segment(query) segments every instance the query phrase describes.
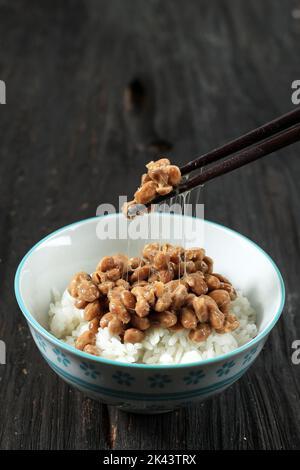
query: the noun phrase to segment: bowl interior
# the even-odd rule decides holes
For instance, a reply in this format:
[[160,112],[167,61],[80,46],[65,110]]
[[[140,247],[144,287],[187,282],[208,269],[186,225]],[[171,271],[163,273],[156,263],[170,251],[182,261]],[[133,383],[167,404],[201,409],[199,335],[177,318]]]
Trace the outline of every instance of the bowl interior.
[[[89,219],[61,229],[50,235],[33,247],[23,260],[19,268],[16,280],[17,294],[28,319],[28,311],[43,327],[47,328],[49,304],[51,300],[51,289],[56,288],[62,293],[74,273],[80,271],[92,272],[102,256],[120,252],[128,253],[132,256],[137,255],[144,244],[159,237],[146,237],[135,240],[122,239],[118,236],[114,239],[99,239],[99,222],[102,230],[104,219],[109,231],[116,224],[117,231],[122,228],[124,234],[128,223],[122,215],[117,214],[99,218]],[[208,255],[214,259],[214,271],[223,274],[230,279],[235,287],[242,290],[258,313],[258,328],[260,333],[267,327],[278,313],[283,301],[283,288],[281,278],[278,270],[268,255],[250,240],[231,230],[210,222],[177,215],[162,214],[151,219],[151,224],[155,227],[160,219],[164,224],[171,223],[175,224],[167,241],[188,246],[204,246]],[[178,231],[184,222],[185,233],[191,233],[193,223],[194,239],[181,239]],[[111,231],[110,236],[115,236]]]

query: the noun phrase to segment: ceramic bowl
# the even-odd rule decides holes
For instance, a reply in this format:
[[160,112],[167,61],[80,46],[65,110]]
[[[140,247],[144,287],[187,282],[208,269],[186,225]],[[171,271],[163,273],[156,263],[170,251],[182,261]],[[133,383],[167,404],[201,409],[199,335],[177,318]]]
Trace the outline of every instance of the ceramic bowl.
[[[207,254],[215,260],[215,272],[220,272],[230,279],[235,287],[242,290],[257,312],[258,335],[248,343],[230,353],[214,358],[190,364],[166,365],[127,364],[89,355],[73,348],[54,337],[47,329],[48,323],[47,313],[51,299],[51,289],[56,286],[62,293],[73,274],[78,271],[92,272],[100,258],[105,255],[131,250],[131,255],[137,253],[146,240],[129,241],[120,238],[102,240],[98,238],[99,216],[75,223],[60,229],[38,242],[25,256],[18,267],[15,279],[15,293],[20,308],[27,321],[35,343],[46,362],[62,379],[92,398],[128,411],[144,413],[158,413],[199,402],[225,390],[242,376],[257,358],[270,332],[279,318],[283,309],[285,294],[283,281],[280,273],[274,262],[260,247],[244,236],[230,229],[212,222],[193,219],[193,223],[199,228],[198,233],[204,236],[204,243]],[[109,216],[105,219],[110,224],[115,223],[122,224],[124,218],[119,214]],[[182,221],[182,216],[162,215],[164,222],[177,217]],[[203,242],[200,238],[188,246],[201,246]]]

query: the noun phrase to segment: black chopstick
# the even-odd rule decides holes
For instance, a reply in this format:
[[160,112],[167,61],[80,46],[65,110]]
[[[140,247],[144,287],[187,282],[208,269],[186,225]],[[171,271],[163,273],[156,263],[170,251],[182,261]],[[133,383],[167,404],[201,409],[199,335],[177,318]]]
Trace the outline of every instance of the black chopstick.
[[234,153],[242,150],[247,147],[256,143],[290,127],[300,122],[300,108],[298,108],[281,116],[229,142],[224,145],[213,150],[197,158],[180,168],[182,175],[185,175],[195,170],[233,154]]
[[[157,197],[145,205],[136,204],[127,210],[130,217],[144,212],[145,208],[149,208],[153,205],[160,204],[170,199],[193,189],[217,177],[232,171],[260,158],[296,142],[300,140],[300,106],[298,108],[271,121],[230,142],[199,157],[180,168],[182,175],[186,175],[198,168],[202,168],[201,172],[198,176],[191,177],[185,180],[171,192],[166,195]],[[203,168],[211,163],[213,165]]]
[[159,196],[144,206],[149,207],[154,204],[159,204],[180,194],[184,193],[217,177],[232,171],[258,159],[296,142],[300,140],[300,123],[275,135],[253,146],[239,152],[238,152],[231,157],[223,161],[215,163],[214,165],[204,169],[199,175],[189,179],[165,196]]
[[278,135],[264,141],[255,146],[246,149],[221,162],[203,170],[202,174],[199,175],[187,181],[187,182],[180,186],[180,191],[181,193],[194,188],[210,180],[239,168],[262,157],[272,153],[296,142],[300,140],[300,124],[284,131]]

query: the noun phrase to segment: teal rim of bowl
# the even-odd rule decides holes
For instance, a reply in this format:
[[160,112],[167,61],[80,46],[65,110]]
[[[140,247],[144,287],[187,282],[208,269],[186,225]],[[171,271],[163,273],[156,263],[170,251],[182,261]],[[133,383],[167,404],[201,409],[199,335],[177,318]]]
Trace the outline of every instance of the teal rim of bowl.
[[[212,221],[204,220],[205,223],[221,228],[226,231],[232,233],[253,245],[267,258],[272,265],[278,277],[281,291],[281,300],[280,305],[273,319],[268,326],[250,341],[228,353],[211,358],[198,361],[180,364],[153,364],[127,363],[91,355],[77,349],[58,339],[39,324],[26,307],[22,298],[19,287],[20,274],[24,264],[30,255],[43,243],[52,237],[63,231],[72,227],[104,217],[113,215],[117,216],[122,214],[116,213],[107,215],[92,217],[78,221],[63,227],[49,234],[34,245],[25,255],[18,266],[15,277],[14,282],[15,295],[19,306],[26,319],[32,327],[36,330],[46,339],[67,352],[85,359],[91,360],[95,362],[122,367],[150,369],[161,369],[178,368],[202,366],[230,359],[234,356],[254,346],[267,336],[279,319],[285,303],[285,288],[282,276],[277,266],[271,257],[259,246],[249,238],[232,229]],[[178,216],[178,214],[167,214],[169,215]],[[190,216],[183,216],[195,219]]]

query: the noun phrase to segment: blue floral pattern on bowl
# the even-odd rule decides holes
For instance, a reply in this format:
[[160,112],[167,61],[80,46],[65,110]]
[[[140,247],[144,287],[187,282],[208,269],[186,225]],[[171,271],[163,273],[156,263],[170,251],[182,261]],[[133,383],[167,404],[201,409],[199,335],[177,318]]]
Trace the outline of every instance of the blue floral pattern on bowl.
[[198,371],[193,371],[189,372],[189,374],[184,377],[183,380],[186,385],[195,385],[199,383],[201,379],[203,379],[205,376],[203,370],[196,370]]
[[169,376],[165,374],[160,374],[158,373],[154,375],[149,377],[148,376],[148,380],[151,388],[164,388],[166,384],[171,383],[172,380],[171,380]]
[[35,336],[38,343],[38,345],[45,353],[46,351],[46,343],[42,337],[37,333],[35,331]]
[[71,363],[67,356],[61,351],[58,348],[54,348],[52,351],[55,353],[57,361],[66,367],[68,367]]
[[94,365],[84,362],[83,361],[80,365],[80,367],[83,371],[85,376],[95,379],[99,376],[101,375],[99,371],[96,370]]
[[[251,363],[241,366],[246,358],[257,356],[262,347],[253,347],[238,355],[233,359],[227,359],[208,366],[204,365],[199,367],[186,365],[187,370],[183,369],[179,375],[179,369],[169,370],[154,370],[145,372],[139,376],[137,373],[139,369],[134,370],[124,369],[113,365],[108,367],[104,364],[100,366],[95,361],[88,358],[79,358],[66,352],[58,346],[51,344],[41,335],[42,340],[46,343],[46,353],[40,346],[40,350],[52,369],[68,382],[82,390],[89,396],[111,405],[117,406],[125,411],[130,411],[148,414],[166,412],[180,408],[190,406],[209,397],[231,385],[242,376]],[[32,329],[32,333],[38,345],[37,332]]]
[[225,363],[216,371],[216,374],[219,376],[217,377],[221,377],[228,374],[235,365],[235,363],[234,361],[230,361]]
[[257,351],[258,347],[254,347],[256,348],[251,349],[245,356],[242,364],[243,366],[251,362],[254,357],[254,356]]
[[129,387],[131,386],[133,381],[134,381],[134,377],[132,376],[128,373],[120,371],[116,371],[112,376],[113,379],[120,385],[125,385]]

